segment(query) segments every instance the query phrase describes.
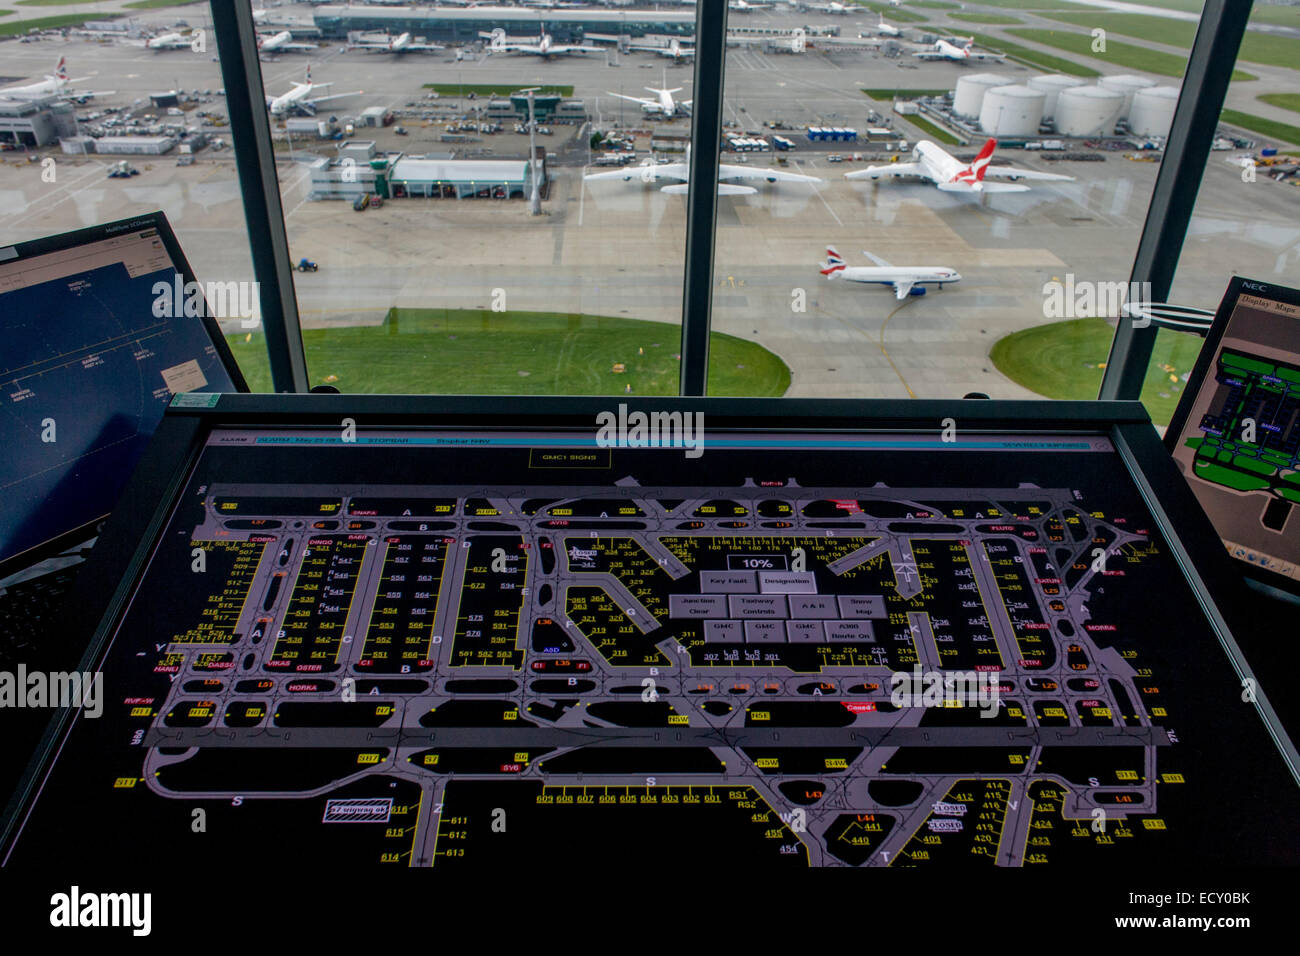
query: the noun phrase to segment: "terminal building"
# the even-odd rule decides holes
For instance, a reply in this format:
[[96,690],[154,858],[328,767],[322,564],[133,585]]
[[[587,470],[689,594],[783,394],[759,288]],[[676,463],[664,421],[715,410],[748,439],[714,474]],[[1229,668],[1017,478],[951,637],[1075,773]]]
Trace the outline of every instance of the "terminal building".
[[[310,167],[311,186],[308,198],[315,200],[338,199],[352,200],[363,194],[373,194],[385,198],[438,198],[457,199],[480,198],[527,198],[532,166],[527,160],[489,160],[456,158],[451,154],[432,154],[411,157],[403,153],[378,153],[374,141],[350,141],[340,145],[338,159],[320,157]],[[547,179],[544,150],[539,146],[536,160],[541,166],[542,183]]]
[[100,154],[131,155],[162,155],[174,148],[178,141],[176,137],[169,135],[125,135],[99,137],[94,139],[94,152]]
[[545,32],[559,42],[575,42],[590,34],[642,37],[649,34],[693,38],[695,31],[695,11],[582,9],[561,10],[482,6],[459,9],[428,7],[396,7],[325,5],[315,10],[314,21],[323,38],[346,39],[348,33],[381,31],[393,34],[408,32],[434,41],[463,44],[481,41],[480,34],[503,28],[510,36],[537,36]]
[[[538,124],[581,124],[588,118],[583,99],[566,99],[556,95],[537,94],[534,98],[534,114]],[[530,116],[527,95],[516,94],[509,97],[492,97],[487,104],[487,118],[493,122],[518,121],[527,121]]]
[[25,98],[0,96],[0,141],[24,147],[38,147],[54,143],[63,137],[75,136],[77,130],[75,115],[71,104],[61,102],[54,96]]

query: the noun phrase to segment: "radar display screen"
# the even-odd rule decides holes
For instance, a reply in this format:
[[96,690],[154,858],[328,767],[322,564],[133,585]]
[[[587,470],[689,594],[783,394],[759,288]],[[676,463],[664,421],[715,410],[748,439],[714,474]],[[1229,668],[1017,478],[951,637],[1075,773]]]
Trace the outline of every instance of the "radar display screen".
[[39,776],[7,849],[6,862],[148,860],[180,875],[197,864],[266,868],[291,857],[296,864],[486,867],[523,859],[544,865],[678,855],[763,866],[1088,866],[1158,862],[1296,862],[1297,785],[1260,712],[1242,686],[1113,438],[1100,434],[923,434],[715,432],[696,458],[678,448],[601,447],[590,432],[271,429],[212,428],[104,648],[102,716],[79,712]]

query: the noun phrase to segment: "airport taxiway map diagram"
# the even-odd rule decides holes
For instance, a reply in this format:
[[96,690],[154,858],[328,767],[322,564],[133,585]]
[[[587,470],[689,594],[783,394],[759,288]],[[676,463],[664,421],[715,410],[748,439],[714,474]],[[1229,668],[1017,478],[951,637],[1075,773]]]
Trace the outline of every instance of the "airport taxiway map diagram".
[[[202,488],[204,520],[189,535],[207,590],[203,606],[183,608],[188,624],[150,649],[165,695],[128,697],[142,767],[117,783],[179,801],[268,806],[281,821],[294,814],[319,839],[349,838],[362,859],[409,865],[483,864],[533,850],[590,852],[668,832],[736,859],[809,865],[1040,864],[1087,860],[1162,838],[1161,793],[1184,782],[1166,758],[1175,734],[1163,727],[1158,686],[1104,597],[1126,588],[1125,575],[1158,552],[1147,529],[1099,512],[1064,488],[973,489],[781,487],[653,488],[629,475],[613,484],[535,488],[221,485]],[[891,672],[994,675],[996,706],[984,717],[972,698],[896,707],[891,696]]]

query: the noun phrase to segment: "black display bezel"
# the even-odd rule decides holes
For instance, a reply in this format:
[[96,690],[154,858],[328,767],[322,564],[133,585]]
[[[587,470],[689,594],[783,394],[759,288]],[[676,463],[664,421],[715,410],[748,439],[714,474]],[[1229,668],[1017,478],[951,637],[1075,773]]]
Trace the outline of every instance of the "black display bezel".
[[[1228,323],[1242,293],[1276,300],[1300,308],[1300,290],[1270,284],[1235,275],[1231,280],[1223,298],[1220,303],[1182,395],[1164,435],[1164,444],[1170,455],[1174,454],[1192,408],[1218,351]],[[1289,595],[1300,597],[1300,580],[1271,571],[1229,555],[1230,562],[1245,576]]]
[[[631,411],[693,411],[705,414],[710,430],[797,433],[903,432],[941,435],[949,419],[965,434],[1092,435],[1110,437],[1229,660],[1241,679],[1250,676],[1249,666],[1231,632],[1244,625],[1245,588],[1212,525],[1161,443],[1142,403],[961,400],[644,399],[500,397],[444,397],[322,394],[248,395],[220,394],[210,407],[187,407],[184,402],[170,406],[78,581],[62,621],[63,630],[86,648],[78,669],[96,671],[213,429],[340,427],[350,418],[358,429],[427,429],[595,432],[597,413],[625,403]],[[71,727],[75,710],[57,711],[4,815],[0,846],[7,852],[46,772]],[[1263,723],[1293,775],[1300,781],[1300,758],[1260,688],[1255,702]]]
[[[29,241],[10,244],[5,247],[15,250],[17,256],[7,259],[6,263],[67,250],[127,233],[152,228],[156,230],[173,264],[186,284],[197,281],[164,213],[157,212]],[[106,512],[74,528],[67,529],[30,548],[0,560],[0,579],[97,536],[95,531],[107,517]],[[222,365],[238,392],[248,392],[248,386],[205,299],[203,315],[200,319]]]

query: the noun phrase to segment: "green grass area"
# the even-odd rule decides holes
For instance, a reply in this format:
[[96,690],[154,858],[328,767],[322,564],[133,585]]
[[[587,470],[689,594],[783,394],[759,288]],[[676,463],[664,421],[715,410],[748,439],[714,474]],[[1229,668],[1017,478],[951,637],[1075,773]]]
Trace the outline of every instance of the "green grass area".
[[0,36],[16,36],[35,30],[54,29],[79,26],[90,20],[99,20],[112,19],[119,15],[107,12],[102,14],[87,13],[77,14],[67,14],[9,22],[0,25]]
[[1023,19],[1003,14],[971,13],[955,13],[951,15],[952,19],[987,25],[1013,25],[1025,23]]
[[[1007,32],[1014,36],[1057,48],[1072,53],[1106,61],[1110,63],[1132,69],[1181,79],[1185,72],[1187,57],[1136,45],[1107,39],[1105,53],[1094,53],[1092,49],[1093,39],[1091,34],[1073,31],[1027,28],[1011,28]],[[1232,80],[1250,80],[1258,78],[1241,70],[1233,70]]]
[[1139,0],[1143,5],[1199,14],[1204,6],[1204,0]]
[[[877,13],[885,15],[887,19],[899,23],[916,23],[927,22],[927,18],[905,8],[895,7],[888,3],[878,2],[871,0],[857,0],[858,5]],[[910,7],[918,4],[909,4]]]
[[152,9],[190,5],[199,2],[203,2],[203,0],[134,0],[134,2],[124,4],[124,8],[129,9]]
[[978,34],[973,35],[976,42],[991,50],[1005,54],[1008,58],[1049,71],[1087,78],[1101,76],[1100,71],[1070,60],[1010,42],[1000,37]]
[[[1261,3],[1257,0],[1255,6],[1251,8],[1251,23],[1269,23],[1274,26],[1289,26],[1300,27],[1300,8],[1294,5],[1272,4]],[[1200,13],[1205,6],[1205,0],[1139,0],[1143,7],[1163,7],[1168,10],[1181,10],[1185,13]],[[985,3],[992,3],[996,0],[981,0]]]
[[948,0],[911,0],[909,6],[919,8],[945,10],[958,10],[962,8],[962,4]]
[[[1013,333],[996,342],[991,351],[991,359],[1000,371],[1019,384],[1045,397],[1063,400],[1088,400],[1097,398],[1114,333],[1113,326],[1103,318],[1086,318],[1051,323]],[[1181,377],[1193,368],[1203,340],[1194,335],[1159,328],[1141,397],[1154,422],[1161,425],[1168,423],[1181,395],[1183,384]]]
[[978,0],[980,6],[986,6],[1031,11],[1054,10],[1079,10],[1081,5],[1063,0]]
[[1300,112],[1300,93],[1267,93],[1256,97],[1260,100],[1271,105],[1296,112]]
[[105,2],[105,0],[15,0],[16,5],[21,6],[56,6],[89,3]]
[[909,99],[924,97],[941,96],[949,92],[949,90],[943,89],[866,88],[861,91],[873,100],[891,102],[898,98]]
[[906,121],[926,133],[933,139],[946,144],[955,145],[960,145],[961,141],[950,133],[926,119],[914,114],[903,117]]
[[[1047,15],[1054,19],[1088,29],[1102,27],[1108,32],[1190,49],[1193,43],[1197,28],[1197,23],[1174,20],[1156,15],[1130,14],[1118,14],[1108,11],[1085,13],[1053,13]],[[1300,39],[1249,31],[1243,39],[1238,60],[1290,68],[1300,68]],[[1300,28],[1300,14],[1295,25]]]
[[[1300,28],[1300,7],[1273,3],[1255,2],[1249,21],[1253,24],[1262,24],[1279,25]],[[1200,14],[1204,5],[1204,0],[1137,0],[1143,5]],[[981,0],[981,2],[1002,5],[996,0]]]
[[6,16],[13,15],[16,11],[8,9],[0,9],[0,17]]
[[1300,144],[1300,127],[1280,122],[1252,114],[1230,109],[1223,109],[1221,115],[1222,121],[1275,139],[1294,144]]
[[[426,83],[422,87],[433,90],[441,96],[462,96],[472,93],[478,96],[508,96],[526,87],[524,83],[510,84],[484,84]],[[574,90],[573,85],[539,85],[537,95],[557,95],[568,98],[573,96]]]
[[[630,383],[633,395],[676,395],[679,387],[680,327],[672,324],[615,317],[525,312],[496,313],[486,310],[391,309],[382,326],[303,330],[303,338],[311,384],[332,384],[343,392],[556,395],[622,395]],[[710,338],[709,394],[723,396],[781,396],[790,386],[790,369],[774,354],[753,342],[716,332]],[[227,338],[253,391],[271,390],[261,332],[231,334]],[[617,362],[626,366],[622,373],[613,370]]]

